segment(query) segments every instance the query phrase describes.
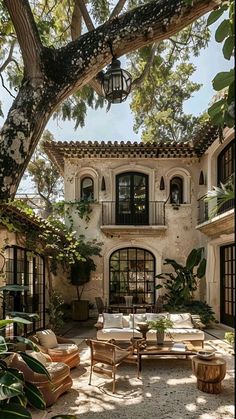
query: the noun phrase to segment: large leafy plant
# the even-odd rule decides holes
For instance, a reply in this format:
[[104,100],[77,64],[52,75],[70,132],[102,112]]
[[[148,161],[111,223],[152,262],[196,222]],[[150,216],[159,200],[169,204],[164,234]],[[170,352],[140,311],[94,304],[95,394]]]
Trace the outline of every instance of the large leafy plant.
[[197,289],[200,279],[204,277],[206,268],[206,260],[203,256],[203,248],[198,248],[191,251],[187,257],[185,265],[182,265],[172,259],[165,259],[164,265],[170,265],[174,270],[174,272],[166,272],[158,275],[155,277],[166,280],[163,285],[157,285],[156,289],[163,287],[167,290],[166,296],[167,304],[174,305],[185,304],[193,299],[193,294]]
[[[219,125],[221,134],[224,126],[233,127],[235,122],[235,117],[234,113],[235,109],[235,74],[234,67],[228,71],[220,72],[216,75],[212,82],[213,88],[218,92],[222,92],[213,104],[209,107],[208,112],[214,124]],[[224,12],[228,11],[228,18],[221,21],[215,32],[215,38],[218,43],[223,43],[222,51],[225,59],[229,60],[233,57],[235,48],[235,2],[232,0],[223,0],[220,7],[210,13],[207,23],[209,26],[216,22],[220,18],[221,18]]]

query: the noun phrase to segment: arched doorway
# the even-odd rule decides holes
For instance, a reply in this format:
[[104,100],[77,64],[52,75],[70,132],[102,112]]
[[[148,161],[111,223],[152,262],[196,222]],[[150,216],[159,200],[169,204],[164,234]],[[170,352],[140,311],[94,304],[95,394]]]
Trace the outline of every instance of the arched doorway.
[[109,262],[109,304],[119,304],[125,302],[124,296],[129,295],[133,295],[133,303],[138,304],[146,303],[153,304],[155,299],[155,257],[151,252],[141,248],[127,247],[115,251],[111,254]]

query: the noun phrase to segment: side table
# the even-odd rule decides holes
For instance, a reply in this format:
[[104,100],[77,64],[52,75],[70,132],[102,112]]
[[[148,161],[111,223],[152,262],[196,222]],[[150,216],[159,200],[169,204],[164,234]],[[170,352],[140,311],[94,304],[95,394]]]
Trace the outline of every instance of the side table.
[[225,376],[226,372],[226,360],[220,357],[216,357],[211,360],[200,359],[198,356],[193,356],[192,361],[192,368],[193,372],[197,378],[197,388],[202,391],[208,393],[215,394],[219,394],[221,391],[221,383]]

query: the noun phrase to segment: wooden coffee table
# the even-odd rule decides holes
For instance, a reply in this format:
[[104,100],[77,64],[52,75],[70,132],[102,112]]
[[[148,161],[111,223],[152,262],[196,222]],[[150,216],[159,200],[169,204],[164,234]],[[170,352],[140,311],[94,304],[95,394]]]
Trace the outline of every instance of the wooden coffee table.
[[195,355],[197,352],[197,348],[193,346],[190,342],[180,342],[185,344],[186,348],[187,349],[181,350],[173,350],[173,348],[174,342],[165,342],[164,345],[159,346],[147,343],[144,347],[142,344],[137,346],[137,355],[138,379],[142,368],[142,356],[158,355],[161,356],[165,355],[172,356],[177,356],[181,355],[182,357],[184,354],[187,360],[190,355]]

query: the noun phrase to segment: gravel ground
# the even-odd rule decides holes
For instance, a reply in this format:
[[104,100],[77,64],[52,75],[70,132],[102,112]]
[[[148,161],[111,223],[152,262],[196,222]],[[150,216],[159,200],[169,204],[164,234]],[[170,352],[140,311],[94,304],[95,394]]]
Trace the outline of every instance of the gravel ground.
[[143,368],[141,380],[136,378],[136,366],[132,364],[122,364],[118,369],[116,387],[116,393],[112,395],[112,379],[94,373],[92,379],[92,385],[88,386],[89,370],[89,351],[84,341],[79,344],[81,355],[81,364],[71,372],[73,380],[73,387],[69,392],[60,397],[54,405],[43,412],[31,410],[33,419],[51,419],[54,415],[65,414],[73,414],[79,419],[111,419],[111,414],[113,418],[130,419],[230,419],[235,417],[234,406],[234,356],[230,352],[228,345],[218,340],[210,339],[207,343],[218,350],[227,361],[227,373],[223,382],[221,394],[215,395],[201,392],[197,389],[196,378],[191,371],[191,360],[169,358],[143,360]]

